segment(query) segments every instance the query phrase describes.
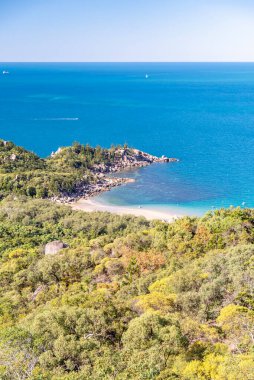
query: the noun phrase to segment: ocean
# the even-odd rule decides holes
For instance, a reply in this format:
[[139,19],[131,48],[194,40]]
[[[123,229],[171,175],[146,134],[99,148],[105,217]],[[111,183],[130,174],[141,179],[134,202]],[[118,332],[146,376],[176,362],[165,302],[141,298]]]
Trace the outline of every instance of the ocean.
[[[153,208],[181,210],[190,214],[201,214],[209,209],[234,206],[254,207],[254,63],[159,63],[87,64],[83,63],[27,64],[1,63],[0,70],[0,138],[10,140],[45,157],[60,146],[69,145],[75,141],[108,147],[112,144],[125,144],[153,154],[179,158],[181,162],[173,164],[157,164],[128,173],[137,181],[98,196],[98,200],[111,204],[131,206],[143,205]],[[8,71],[10,75],[1,75],[4,70]]]

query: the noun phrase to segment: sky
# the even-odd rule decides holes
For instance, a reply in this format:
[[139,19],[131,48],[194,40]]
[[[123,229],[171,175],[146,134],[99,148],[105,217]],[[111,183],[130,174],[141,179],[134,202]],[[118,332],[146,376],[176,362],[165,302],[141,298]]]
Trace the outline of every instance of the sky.
[[249,0],[0,0],[0,62],[141,62],[191,62],[206,61],[210,62],[241,61],[254,61],[254,0]]

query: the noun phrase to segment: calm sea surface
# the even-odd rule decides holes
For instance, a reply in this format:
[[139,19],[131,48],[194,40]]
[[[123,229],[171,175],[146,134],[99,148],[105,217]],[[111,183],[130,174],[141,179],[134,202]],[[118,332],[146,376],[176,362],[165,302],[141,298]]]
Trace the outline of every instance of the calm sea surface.
[[[132,146],[156,155],[165,155],[180,158],[180,164],[158,164],[129,173],[137,181],[102,195],[98,199],[111,203],[125,205],[147,205],[158,208],[172,207],[198,213],[213,207],[225,207],[241,205],[244,201],[247,207],[254,206],[254,64],[55,64],[6,64],[0,64],[0,138],[11,140],[43,156],[48,155],[62,145],[69,145],[74,141],[107,147],[113,144],[122,144],[126,142]],[[2,70],[8,70],[10,75],[2,75]]]

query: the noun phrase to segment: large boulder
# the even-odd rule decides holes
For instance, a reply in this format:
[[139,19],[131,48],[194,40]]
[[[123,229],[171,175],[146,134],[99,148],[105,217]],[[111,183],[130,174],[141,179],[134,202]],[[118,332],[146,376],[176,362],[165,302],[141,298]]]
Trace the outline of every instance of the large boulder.
[[57,241],[53,241],[46,244],[45,247],[44,251],[46,255],[51,255],[56,254],[61,250],[68,247],[66,244],[58,240]]

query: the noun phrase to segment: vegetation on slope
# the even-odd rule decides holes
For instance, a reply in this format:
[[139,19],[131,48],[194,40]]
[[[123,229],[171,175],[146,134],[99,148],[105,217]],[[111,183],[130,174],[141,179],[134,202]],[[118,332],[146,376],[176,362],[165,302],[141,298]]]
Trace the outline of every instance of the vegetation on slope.
[[21,172],[29,170],[41,170],[45,169],[45,162],[33,153],[28,151],[21,147],[15,145],[14,143],[0,140],[0,174],[10,173]]
[[[0,276],[0,378],[4,380],[22,379],[41,380],[128,380],[176,380],[252,380],[254,371],[254,301],[253,297],[254,279],[254,211],[237,209],[212,212],[200,219],[187,217],[170,224],[157,221],[149,222],[144,219],[103,213],[88,214],[74,211],[67,207],[52,204],[47,201],[7,198],[0,204],[0,251],[1,255]],[[44,255],[44,245],[54,240],[61,240],[69,246],[54,255]]]
[[114,161],[118,147],[113,147],[108,150],[99,147],[93,148],[88,145],[85,146],[75,142],[71,147],[62,148],[53,156],[46,159],[42,159],[21,147],[17,146],[11,142],[0,140],[0,200],[12,193],[39,198],[44,198],[58,196],[64,196],[72,194],[76,191],[79,186],[97,180],[92,170],[95,165],[103,163],[108,165]]

